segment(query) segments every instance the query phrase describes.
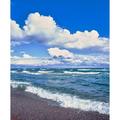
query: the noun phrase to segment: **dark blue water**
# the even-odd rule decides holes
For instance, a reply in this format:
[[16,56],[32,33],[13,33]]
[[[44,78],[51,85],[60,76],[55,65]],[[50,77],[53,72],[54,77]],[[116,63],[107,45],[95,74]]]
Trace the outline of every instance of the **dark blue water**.
[[95,68],[89,69],[80,69],[75,68],[63,69],[43,68],[22,68],[18,67],[20,68],[12,68],[11,71],[11,80],[15,81],[24,82],[28,82],[32,84],[34,86],[39,87],[52,92],[53,93],[55,92],[63,94],[62,93],[68,94],[72,96],[77,96],[78,98],[87,99],[104,102],[109,103],[109,69],[105,68],[104,69],[100,68],[100,69]]

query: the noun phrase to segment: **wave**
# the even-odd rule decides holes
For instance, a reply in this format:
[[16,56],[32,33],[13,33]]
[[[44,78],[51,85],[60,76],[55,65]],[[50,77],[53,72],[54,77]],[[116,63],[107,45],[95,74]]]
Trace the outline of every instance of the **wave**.
[[27,86],[32,84],[30,82],[26,82],[16,81],[12,80],[11,82],[11,86],[14,88],[17,88],[20,84],[20,86],[24,85]]
[[37,72],[33,72],[27,71],[23,71],[20,73],[30,74],[35,75],[39,75],[39,73]]
[[28,82],[13,81],[12,80],[11,85],[13,88],[17,88],[20,84],[22,87],[22,85],[24,86],[25,84],[26,88],[25,91],[28,92],[30,92],[39,96],[43,98],[49,99],[55,101],[59,103],[61,107],[69,108],[73,108],[82,110],[87,111],[96,111],[100,113],[107,114],[109,114],[109,104],[104,102],[95,101],[83,99],[78,98],[77,96],[73,96],[69,94],[54,92],[54,93],[39,87],[32,86],[32,84]]
[[27,74],[36,75],[49,74],[67,74],[78,75],[87,74],[85,75],[95,74],[93,75],[98,74],[101,72],[86,72],[82,71],[84,72],[78,71],[67,71],[59,72],[51,71],[47,71],[41,70],[36,72],[28,71],[25,70],[20,72],[16,71],[11,71],[11,73],[22,73]]
[[78,68],[77,70],[80,71],[89,71],[93,69],[90,68],[80,68],[82,69]]
[[28,92],[30,92],[39,96],[43,98],[50,99],[59,103],[60,105],[61,106],[67,108],[72,108],[79,109],[87,111],[97,111],[100,112],[98,113],[109,114],[109,104],[104,102],[95,101],[83,99],[81,99],[75,96],[71,96],[73,95],[62,93],[64,94],[60,93],[54,93],[39,87],[35,87],[30,84],[32,83],[27,82],[13,81],[12,80],[11,85],[13,88],[17,88],[19,85],[23,86],[25,85],[26,87],[25,91]]
[[13,73],[22,73],[35,75],[45,74],[52,73],[52,71],[41,71],[33,72],[24,70],[24,71],[19,72],[17,71],[10,71]]
[[107,68],[84,68],[80,69],[76,69],[81,72],[86,72],[84,71],[89,72],[89,71],[96,72],[109,72],[109,69]]
[[109,105],[108,103],[95,101],[82,99],[75,97],[77,96],[72,96],[68,94],[54,93],[51,92],[42,88],[38,88],[33,86],[28,86],[25,91],[28,92],[32,92],[30,93],[36,94],[41,97],[44,98],[53,100],[59,103],[60,103],[60,104],[62,107],[71,108],[79,109],[87,111],[98,111],[99,113],[108,114],[109,114]]
[[64,71],[65,74],[99,74],[101,72],[74,72],[68,71]]
[[86,72],[82,71],[84,72],[78,71],[70,71],[58,72],[52,71],[48,71],[44,70],[46,71],[42,70],[35,72],[29,71],[23,70],[25,71],[19,71],[21,72],[15,71],[10,71],[13,73],[22,73],[35,75],[46,74],[99,74],[101,72]]
[[11,73],[17,73],[17,71],[13,70],[12,69]]

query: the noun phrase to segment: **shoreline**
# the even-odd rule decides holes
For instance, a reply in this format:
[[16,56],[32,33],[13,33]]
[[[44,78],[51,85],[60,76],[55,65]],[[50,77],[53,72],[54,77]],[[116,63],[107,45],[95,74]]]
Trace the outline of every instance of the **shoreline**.
[[109,115],[103,114],[97,113],[99,112],[86,111],[78,110],[70,108],[64,108],[59,106],[58,103],[51,100],[45,99],[38,96],[34,94],[23,91],[13,88],[11,88],[11,120],[109,120]]

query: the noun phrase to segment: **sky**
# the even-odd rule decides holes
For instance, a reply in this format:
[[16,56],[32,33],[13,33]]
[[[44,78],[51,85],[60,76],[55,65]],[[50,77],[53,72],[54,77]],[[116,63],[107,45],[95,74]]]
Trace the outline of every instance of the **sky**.
[[105,67],[109,65],[109,0],[51,0],[11,0],[11,54],[12,64],[27,64],[31,65],[50,66],[62,66],[84,67],[82,66],[89,67]]

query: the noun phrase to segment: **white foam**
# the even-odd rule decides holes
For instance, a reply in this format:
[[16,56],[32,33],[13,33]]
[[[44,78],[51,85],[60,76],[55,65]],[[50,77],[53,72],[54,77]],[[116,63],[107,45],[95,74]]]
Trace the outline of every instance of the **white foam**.
[[12,70],[11,73],[17,73],[17,71]]
[[[25,71],[19,72],[20,73],[22,73],[35,75],[48,74],[56,74],[55,72],[51,71],[45,71],[43,70],[35,72],[28,71],[24,70]],[[85,72],[73,71],[75,72],[69,71],[64,71],[64,73],[57,73],[58,74],[71,74],[75,75],[82,74],[99,74],[101,72]],[[17,71],[10,71],[13,73],[18,73]]]
[[98,111],[99,113],[108,114],[109,114],[109,104],[104,102],[95,101],[82,99],[75,97],[77,96],[72,96],[68,94],[62,93],[64,94],[60,93],[53,93],[49,91],[39,87],[40,88],[32,86],[31,83],[27,82],[15,81],[11,81],[11,84],[13,88],[17,88],[20,85],[24,85],[26,86],[26,90],[24,91],[29,92],[30,92],[34,94],[36,94],[41,97],[44,98],[54,100],[54,101],[59,102],[62,107],[71,108],[79,109],[87,111]]
[[65,74],[99,74],[99,72],[74,72],[68,71],[64,71]]
[[54,93],[51,92],[47,90],[41,89],[43,88],[39,88],[32,86],[27,86],[26,91],[29,92],[36,94],[41,97],[44,98],[53,100],[59,102],[62,107],[79,109],[87,111],[98,111],[99,113],[108,114],[109,114],[109,105],[108,103],[95,101],[88,100],[77,98],[76,96],[72,96],[68,94]]
[[27,82],[16,81],[12,80],[11,82],[11,86],[14,88],[16,88],[20,85],[31,85],[31,83]]
[[47,74],[53,72],[51,71],[38,71],[38,73],[43,74]]
[[82,69],[78,69],[76,70],[82,71],[86,71],[87,69],[87,71],[92,69],[84,68],[80,68]]
[[51,71],[41,71],[35,72],[25,71],[20,72],[23,73],[35,75],[46,74],[51,73]]

